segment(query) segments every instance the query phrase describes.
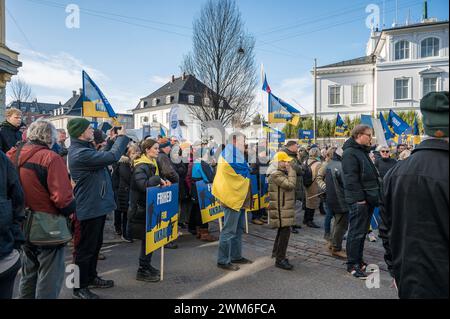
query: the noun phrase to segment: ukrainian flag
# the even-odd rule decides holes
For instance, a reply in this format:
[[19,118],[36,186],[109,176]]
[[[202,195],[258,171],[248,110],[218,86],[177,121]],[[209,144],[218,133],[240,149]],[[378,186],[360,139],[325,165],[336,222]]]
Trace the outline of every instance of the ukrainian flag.
[[229,144],[224,149],[219,158],[217,166],[217,172],[213,182],[212,193],[223,205],[236,211],[240,211],[244,204],[250,189],[250,171],[249,166],[245,159],[244,155],[233,145]]
[[417,118],[415,118],[413,132],[413,144],[416,145],[420,144],[421,143],[421,139],[420,134],[419,127],[418,123]]
[[348,129],[348,127],[345,123],[341,117],[339,113],[337,113],[337,117],[335,127],[335,136],[345,136]]
[[268,112],[269,118],[269,123],[288,123],[294,126],[298,125],[300,118],[300,112],[295,108],[286,102],[269,92],[269,108]]

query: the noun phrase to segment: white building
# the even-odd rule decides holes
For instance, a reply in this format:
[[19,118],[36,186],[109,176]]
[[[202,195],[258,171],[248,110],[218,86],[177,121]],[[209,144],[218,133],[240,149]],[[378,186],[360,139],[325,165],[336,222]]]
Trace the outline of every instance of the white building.
[[348,115],[352,117],[361,114],[377,114],[391,109],[398,111],[419,110],[421,98],[428,92],[435,91],[449,90],[449,56],[449,22],[439,22],[433,19],[427,19],[419,23],[386,29],[380,32],[373,30],[367,45],[366,56],[359,58],[319,67],[317,69],[317,109],[318,115],[328,119],[335,118],[338,112],[343,116]]
[[181,127],[182,135],[183,139],[193,142],[201,139],[202,135],[201,126],[201,122],[191,114],[190,108],[197,107],[208,107],[212,104],[209,97],[215,94],[211,89],[193,76],[184,74],[176,79],[173,75],[171,81],[146,97],[142,98],[137,106],[133,111],[135,129],[141,129],[144,125],[157,126],[161,125],[166,129],[170,128],[170,112],[173,107],[178,107],[178,120]]

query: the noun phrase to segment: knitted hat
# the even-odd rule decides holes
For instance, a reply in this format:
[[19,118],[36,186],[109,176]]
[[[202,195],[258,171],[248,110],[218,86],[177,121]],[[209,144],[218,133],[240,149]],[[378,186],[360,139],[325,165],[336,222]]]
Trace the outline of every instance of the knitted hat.
[[431,92],[425,95],[422,99],[420,103],[420,109],[422,114],[423,120],[423,124],[426,135],[436,137],[449,137],[449,92],[447,91],[445,92]]
[[81,118],[74,118],[76,119],[72,119],[68,122],[67,129],[70,137],[75,138],[79,138],[86,130],[91,124],[87,119]]

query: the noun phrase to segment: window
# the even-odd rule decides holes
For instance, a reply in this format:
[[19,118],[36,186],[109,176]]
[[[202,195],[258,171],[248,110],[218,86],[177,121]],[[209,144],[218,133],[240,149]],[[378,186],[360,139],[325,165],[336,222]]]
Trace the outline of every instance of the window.
[[188,103],[190,104],[194,104],[195,103],[195,99],[194,95],[189,95],[188,98]]
[[158,118],[156,114],[155,113],[152,117],[152,121],[154,122],[158,122]]
[[155,98],[153,99],[152,100],[152,105],[153,107],[157,106],[157,99]]
[[167,97],[166,95],[166,104],[170,104],[172,101],[172,96],[168,95]]
[[409,59],[409,42],[404,40],[400,41],[395,44],[395,60]]
[[364,91],[365,85],[363,84],[356,84],[352,86],[352,104],[363,104],[364,102]]
[[329,86],[329,104],[332,105],[337,105],[341,104],[341,86]]
[[143,106],[144,108],[147,107],[148,103],[147,101],[144,101]]
[[423,78],[423,95],[425,95],[429,93],[429,92],[433,92],[437,91],[437,78],[435,77],[431,77],[427,78]]
[[437,56],[439,55],[439,39],[437,38],[432,37],[430,38],[424,39],[421,43],[421,57],[423,58]]
[[409,79],[396,79],[395,82],[395,99],[397,100],[408,99],[409,97]]

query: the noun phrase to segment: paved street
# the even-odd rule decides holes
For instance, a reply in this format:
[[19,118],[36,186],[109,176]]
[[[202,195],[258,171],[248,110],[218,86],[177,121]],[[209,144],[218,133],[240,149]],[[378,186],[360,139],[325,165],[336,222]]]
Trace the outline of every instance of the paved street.
[[[116,285],[113,289],[95,290],[102,298],[118,298],[123,299],[134,298],[178,298],[182,299],[197,298],[215,298],[219,299],[240,298],[258,299],[263,298],[275,299],[280,298],[323,298],[332,299],[349,298],[353,299],[396,298],[396,294],[391,284],[383,259],[381,241],[374,243],[366,241],[365,258],[369,263],[379,264],[381,271],[380,289],[367,289],[364,281],[355,279],[346,273],[343,262],[330,256],[323,240],[323,229],[302,228],[299,234],[292,234],[288,251],[289,259],[295,267],[293,271],[289,272],[274,267],[274,261],[270,256],[276,231],[265,226],[249,225],[249,234],[244,235],[243,254],[255,261],[252,265],[243,265],[238,272],[226,272],[216,267],[217,243],[203,243],[190,234],[184,234],[177,242],[180,248],[176,250],[165,250],[165,262],[164,281],[157,283],[144,283],[135,280],[140,243],[118,243],[112,231],[112,221],[108,220],[105,234],[105,244],[102,251],[108,259],[99,262],[99,274],[108,279],[114,279]],[[154,266],[160,267],[160,251],[154,254]],[[59,298],[71,298],[70,290],[64,288]],[[71,261],[69,246],[66,255],[67,264]],[[217,236],[218,226],[215,222],[212,226]],[[323,216],[317,215],[316,220],[322,224]],[[16,296],[18,279],[16,282]]]

